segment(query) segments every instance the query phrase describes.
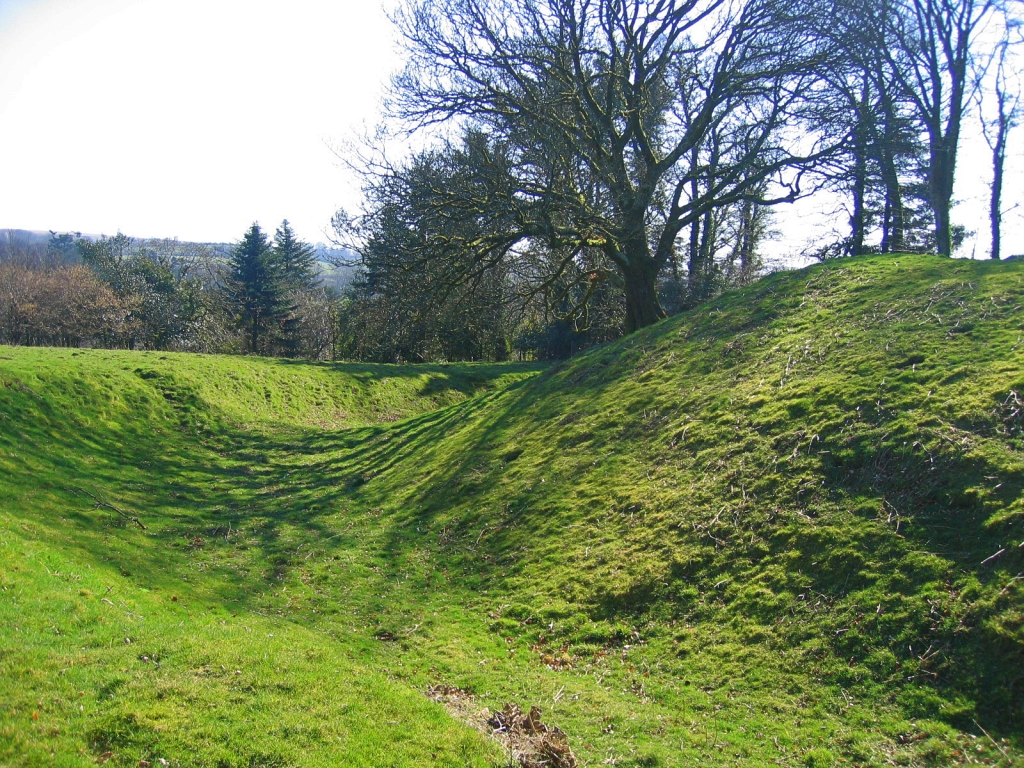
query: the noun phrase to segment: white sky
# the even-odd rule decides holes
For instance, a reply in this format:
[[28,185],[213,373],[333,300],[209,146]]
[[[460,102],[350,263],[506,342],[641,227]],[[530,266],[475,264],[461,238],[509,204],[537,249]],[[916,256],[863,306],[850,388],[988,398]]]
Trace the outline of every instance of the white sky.
[[[391,25],[377,0],[0,0],[0,228],[72,231],[205,241],[235,242],[254,220],[270,231],[286,217],[306,241],[322,241],[337,207],[358,208],[358,184],[330,150],[375,125],[388,76],[400,65]],[[955,221],[981,233],[964,251],[987,254],[987,148],[975,138],[960,160]],[[772,257],[788,256],[810,239],[846,229],[844,218],[816,216],[811,204],[777,208],[776,225],[786,236],[766,249]],[[1007,206],[1024,201],[1024,126],[1012,139],[1005,195]],[[1007,216],[1003,255],[1024,252],[1024,216],[1020,209]]]
[[255,219],[270,231],[286,217],[305,240],[322,241],[331,216],[340,205],[351,209],[359,201],[358,187],[330,150],[376,122],[382,92],[391,71],[399,65],[389,23],[378,1],[335,0],[0,0],[0,228],[48,229],[207,241],[237,241]]

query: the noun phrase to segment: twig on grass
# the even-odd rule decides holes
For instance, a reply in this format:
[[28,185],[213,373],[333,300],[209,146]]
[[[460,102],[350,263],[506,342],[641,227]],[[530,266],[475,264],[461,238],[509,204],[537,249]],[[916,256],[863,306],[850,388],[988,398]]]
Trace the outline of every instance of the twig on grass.
[[82,488],[75,486],[68,486],[64,490],[75,493],[75,492],[83,494],[93,499],[96,508],[103,507],[107,508],[115,512],[124,518],[138,525],[144,531],[146,527],[137,516],[133,516],[113,505],[104,501],[88,491]]
[[982,561],[980,565],[985,565],[990,562],[998,558],[1006,552],[1005,547],[994,554]]
[[1013,583],[1017,581],[1024,580],[1024,574],[1018,574],[1018,575],[1010,579],[999,595],[1001,597],[1006,595]]
[[995,741],[991,735],[975,720],[971,719],[974,723],[997,749],[1003,756],[1009,759],[1009,755],[1001,745]]

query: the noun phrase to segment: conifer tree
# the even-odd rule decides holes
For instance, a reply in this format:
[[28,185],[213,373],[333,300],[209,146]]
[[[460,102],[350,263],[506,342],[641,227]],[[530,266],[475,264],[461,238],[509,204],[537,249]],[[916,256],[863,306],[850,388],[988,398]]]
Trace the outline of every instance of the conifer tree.
[[288,295],[289,282],[278,255],[257,223],[254,223],[233,250],[229,264],[229,272],[225,280],[225,293],[229,303],[237,314],[240,324],[246,331],[248,352],[257,354],[265,353],[274,340],[281,325],[293,311]]
[[308,290],[314,288],[318,284],[316,262],[313,246],[298,239],[286,218],[275,232],[274,249],[278,261],[279,261],[289,288],[293,290]]
[[275,233],[273,249],[275,257],[282,271],[292,311],[280,323],[280,350],[286,357],[295,357],[301,354],[302,340],[305,319],[299,307],[303,302],[303,297],[309,295],[319,284],[314,248],[296,237],[287,219],[285,219]]

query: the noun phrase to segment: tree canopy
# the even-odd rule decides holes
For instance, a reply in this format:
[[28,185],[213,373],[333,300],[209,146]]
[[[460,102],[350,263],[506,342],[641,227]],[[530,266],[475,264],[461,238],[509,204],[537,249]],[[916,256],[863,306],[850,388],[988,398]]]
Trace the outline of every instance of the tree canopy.
[[835,143],[795,136],[787,127],[804,114],[819,77],[814,66],[827,52],[806,21],[815,4],[750,0],[732,5],[718,0],[600,3],[578,0],[411,0],[396,17],[407,46],[408,64],[395,82],[394,113],[418,128],[459,119],[463,135],[388,171],[370,185],[370,211],[365,223],[374,254],[409,267],[429,261],[445,264],[437,270],[445,280],[464,280],[499,264],[514,262],[527,290],[546,291],[586,260],[590,266],[580,278],[594,284],[613,272],[624,290],[626,331],[635,330],[665,316],[655,288],[659,272],[674,256],[680,234],[712,211],[743,202],[768,203],[797,197],[803,173],[831,151]]
[[488,270],[506,274],[512,297],[538,297],[578,318],[600,285],[622,290],[627,333],[663,317],[666,296],[677,309],[706,300],[737,275],[755,273],[757,241],[765,237],[769,207],[829,188],[850,202],[850,236],[818,247],[819,257],[877,251],[932,250],[949,256],[964,232],[949,221],[958,143],[978,41],[1000,0],[407,0],[394,15],[406,48],[406,66],[394,80],[390,107],[391,125],[432,136],[424,149],[395,164],[379,154],[367,163],[365,214],[348,222],[368,271],[413,274],[443,297],[456,285],[478,284]]

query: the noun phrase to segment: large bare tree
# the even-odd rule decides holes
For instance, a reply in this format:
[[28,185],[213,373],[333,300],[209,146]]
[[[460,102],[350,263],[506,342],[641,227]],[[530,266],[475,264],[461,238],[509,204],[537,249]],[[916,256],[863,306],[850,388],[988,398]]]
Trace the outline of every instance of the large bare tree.
[[[395,82],[392,111],[412,128],[458,124],[464,137],[392,170],[396,184],[377,181],[376,191],[402,189],[423,215],[400,211],[401,195],[378,194],[371,216],[377,254],[397,252],[405,267],[418,260],[449,260],[449,277],[466,276],[490,264],[523,259],[545,266],[544,289],[589,258],[596,266],[583,274],[598,281],[602,263],[620,279],[625,293],[627,333],[663,318],[655,281],[689,227],[698,227],[711,211],[746,201],[761,205],[798,198],[804,173],[846,137],[821,142],[798,129],[818,84],[817,66],[828,53],[807,18],[822,11],[821,3],[764,0],[411,0],[396,15],[408,51],[407,65]],[[424,183],[424,162],[434,175]]]
[[927,136],[929,148],[928,179],[929,203],[934,216],[936,249],[940,255],[949,256],[952,251],[950,214],[961,128],[971,90],[971,64],[979,34],[987,23],[995,6],[995,0],[892,0],[898,12],[891,15],[893,21],[893,35],[898,44],[887,50],[892,72],[915,109],[916,115]]

